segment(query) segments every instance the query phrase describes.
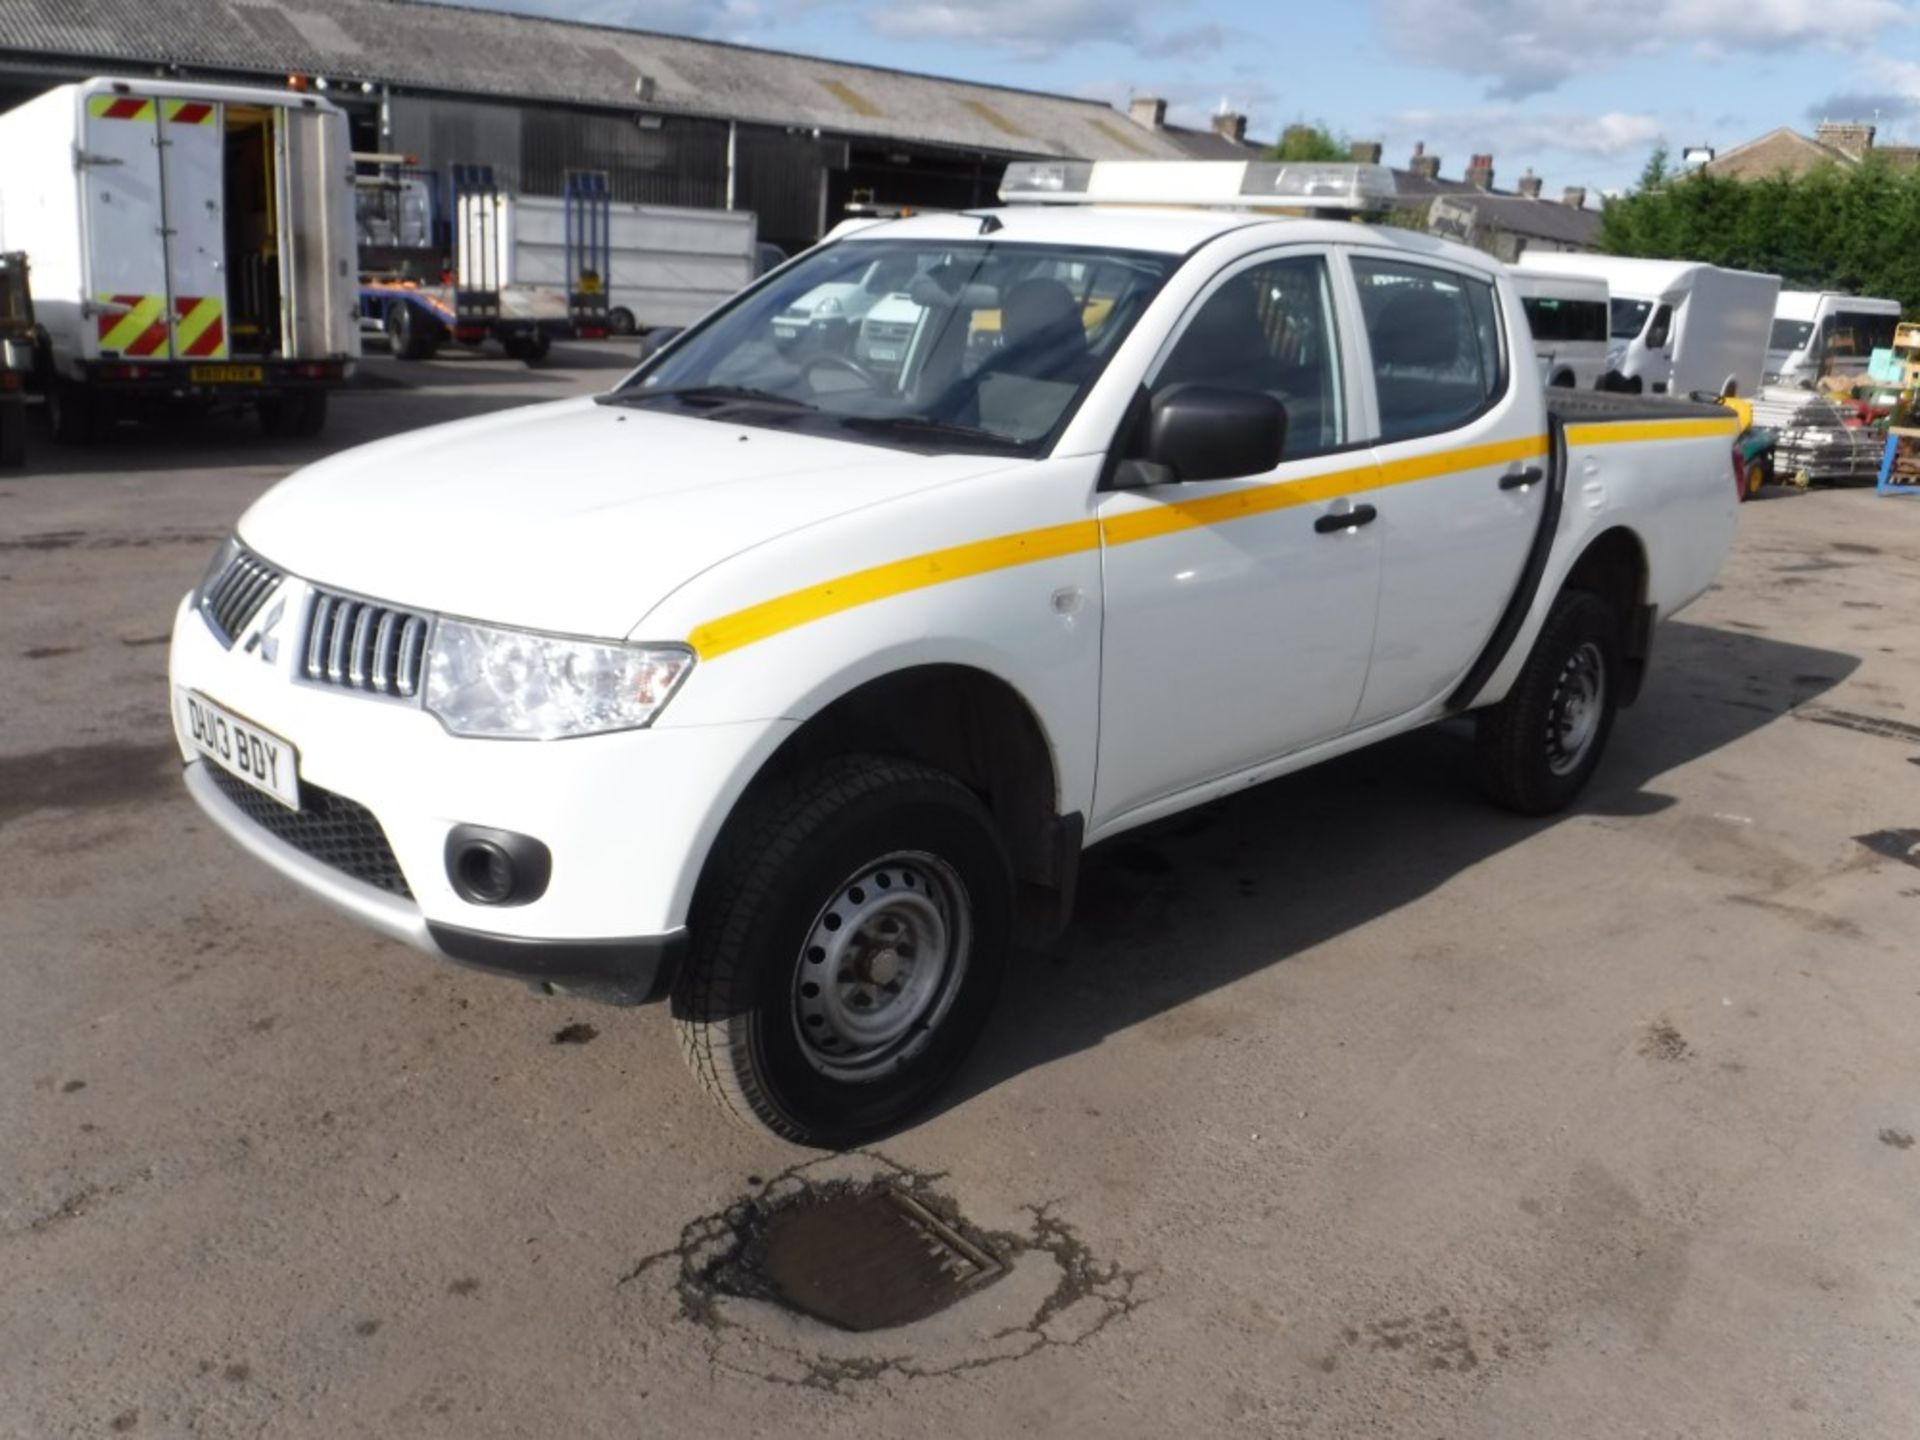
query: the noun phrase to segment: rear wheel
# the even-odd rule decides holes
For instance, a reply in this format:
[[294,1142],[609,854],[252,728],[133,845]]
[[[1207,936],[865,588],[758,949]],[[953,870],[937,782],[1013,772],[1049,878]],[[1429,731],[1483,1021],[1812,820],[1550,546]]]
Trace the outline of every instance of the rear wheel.
[[889,1131],[924,1106],[966,1056],[990,1010],[1011,938],[1011,870],[990,816],[977,798],[950,776],[914,763],[877,757],[842,757],[780,785],[735,826],[725,853],[716,853],[694,920],[694,953],[676,986],[672,1008],[683,1049],[704,1086],[725,1109],[799,1143],[838,1148]]
[[439,325],[421,316],[412,304],[397,300],[390,303],[385,314],[384,324],[392,353],[396,358],[412,361],[426,360],[433,356],[444,333]]
[[48,387],[46,400],[50,431],[55,443],[70,446],[86,446],[97,442],[102,427],[99,407],[84,388],[56,378]]
[[25,463],[26,441],[25,405],[16,400],[0,400],[0,467],[19,467]]
[[549,334],[540,330],[533,330],[508,343],[508,355],[530,366],[541,364],[550,354],[552,342]]
[[1566,807],[1582,792],[1598,765],[1610,734],[1620,695],[1619,620],[1611,606],[1591,592],[1569,590],[1556,600],[1536,644],[1506,700],[1478,714],[1476,744],[1479,780],[1484,793],[1504,807],[1526,815],[1546,815]]
[[608,326],[611,334],[620,338],[630,337],[637,333],[637,320],[633,313],[624,307],[615,307],[608,314]]
[[311,391],[264,398],[257,402],[257,410],[263,430],[271,439],[309,438],[320,433],[325,424],[327,413],[327,394],[322,391]]

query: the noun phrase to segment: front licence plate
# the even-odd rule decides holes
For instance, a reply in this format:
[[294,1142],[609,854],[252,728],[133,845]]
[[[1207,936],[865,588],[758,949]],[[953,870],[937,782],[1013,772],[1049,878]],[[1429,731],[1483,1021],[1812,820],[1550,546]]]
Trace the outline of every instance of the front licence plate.
[[177,692],[183,732],[204,756],[247,784],[296,811],[300,809],[297,751],[288,742],[238,717],[198,693],[184,690]]
[[197,384],[258,384],[264,380],[264,368],[259,366],[237,365],[192,366],[190,373],[191,381]]

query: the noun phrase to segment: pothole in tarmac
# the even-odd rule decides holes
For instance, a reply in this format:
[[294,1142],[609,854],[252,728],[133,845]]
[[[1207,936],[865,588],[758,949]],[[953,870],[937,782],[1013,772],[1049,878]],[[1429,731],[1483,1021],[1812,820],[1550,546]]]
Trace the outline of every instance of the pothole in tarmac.
[[977,1224],[941,1188],[943,1177],[913,1171],[872,1151],[810,1160],[750,1190],[742,1199],[686,1225],[677,1246],[640,1260],[619,1282],[623,1293],[652,1315],[669,1310],[701,1340],[712,1364],[766,1381],[837,1391],[856,1384],[924,1379],[1021,1360],[1051,1346],[1079,1346],[1126,1316],[1142,1301],[1139,1275],[1097,1259],[1051,1205],[1029,1203]]

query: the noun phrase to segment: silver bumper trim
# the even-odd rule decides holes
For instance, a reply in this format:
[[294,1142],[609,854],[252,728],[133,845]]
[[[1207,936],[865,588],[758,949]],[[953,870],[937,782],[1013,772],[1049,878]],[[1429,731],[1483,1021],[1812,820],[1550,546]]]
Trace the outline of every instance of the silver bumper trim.
[[444,956],[417,905],[351,878],[314,859],[259,827],[221,793],[207,770],[207,761],[192,761],[186,766],[184,780],[190,795],[212,822],[249,854],[356,921],[384,935],[435,956]]

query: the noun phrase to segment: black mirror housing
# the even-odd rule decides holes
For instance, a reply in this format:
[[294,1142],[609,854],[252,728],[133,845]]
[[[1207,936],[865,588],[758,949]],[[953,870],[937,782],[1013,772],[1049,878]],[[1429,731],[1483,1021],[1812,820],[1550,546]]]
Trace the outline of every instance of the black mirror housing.
[[1267,473],[1281,462],[1286,440],[1287,415],[1283,402],[1268,394],[1193,383],[1173,386],[1153,396],[1145,415],[1144,461],[1169,473],[1161,478],[1196,483],[1241,478]]

